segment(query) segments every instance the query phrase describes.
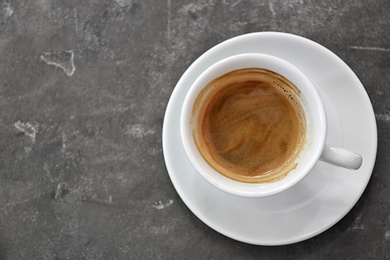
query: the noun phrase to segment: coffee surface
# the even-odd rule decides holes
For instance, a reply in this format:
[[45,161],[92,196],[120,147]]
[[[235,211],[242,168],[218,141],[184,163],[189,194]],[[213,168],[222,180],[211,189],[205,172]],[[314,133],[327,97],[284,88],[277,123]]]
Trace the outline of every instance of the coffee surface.
[[194,107],[194,111],[198,108],[197,125],[194,135],[198,148],[202,155],[211,166],[223,175],[236,180],[247,182],[268,182],[282,178],[295,166],[294,161],[300,150],[305,131],[305,120],[298,96],[299,90],[290,82],[278,74],[267,70],[259,69],[244,69],[228,73],[208,84],[198,97]]

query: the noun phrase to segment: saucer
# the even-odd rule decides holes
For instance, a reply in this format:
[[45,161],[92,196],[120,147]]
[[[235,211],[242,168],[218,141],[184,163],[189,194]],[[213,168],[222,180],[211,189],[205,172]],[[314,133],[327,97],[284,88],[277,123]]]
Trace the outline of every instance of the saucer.
[[[331,227],[347,214],[356,203],[365,189],[371,176],[375,162],[377,147],[377,133],[375,117],[370,100],[362,84],[352,70],[338,57],[328,49],[308,39],[291,34],[272,32],[258,32],[235,37],[219,44],[209,50],[197,59],[182,76],[171,95],[166,111],[163,128],[163,151],[167,169],[174,187],[185,204],[200,220],[219,233],[236,240],[255,245],[283,245],[299,242],[315,236]],[[324,102],[328,122],[327,143],[332,146],[344,148],[360,154],[363,158],[362,167],[356,171],[349,170],[321,162],[318,163],[305,179],[288,190],[274,196],[259,198],[245,198],[228,194],[212,186],[196,172],[186,155],[181,141],[179,119],[182,106],[186,93],[193,82],[205,69],[221,59],[240,53],[262,53],[276,56],[288,61],[303,71],[317,87]]]

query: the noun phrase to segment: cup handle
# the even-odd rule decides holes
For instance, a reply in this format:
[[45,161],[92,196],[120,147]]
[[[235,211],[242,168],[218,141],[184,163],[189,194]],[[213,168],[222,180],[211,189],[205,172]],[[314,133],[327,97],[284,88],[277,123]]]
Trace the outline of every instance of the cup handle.
[[331,164],[349,169],[357,170],[361,167],[362,163],[362,157],[358,154],[352,152],[341,148],[337,148],[329,146],[330,145],[325,144],[322,153],[320,157],[320,160]]

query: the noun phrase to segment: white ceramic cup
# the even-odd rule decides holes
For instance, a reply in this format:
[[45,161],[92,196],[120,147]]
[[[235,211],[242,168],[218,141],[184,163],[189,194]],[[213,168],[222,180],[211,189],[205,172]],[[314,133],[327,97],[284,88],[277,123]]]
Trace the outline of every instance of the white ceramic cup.
[[[248,53],[229,57],[218,62],[208,68],[198,77],[190,88],[184,101],[180,120],[180,127],[182,140],[187,156],[198,173],[214,186],[226,192],[236,195],[247,197],[260,197],[267,196],[279,193],[293,186],[303,179],[312,169],[316,164],[320,160],[342,167],[352,169],[359,169],[362,163],[362,156],[340,148],[335,148],[325,144],[327,124],[323,102],[316,88],[310,80],[296,67],[284,60],[273,56],[262,54]],[[225,74],[232,71],[245,68],[261,68],[273,71],[283,76],[293,83],[300,91],[301,102],[306,116],[306,142],[296,161],[296,167],[292,170],[283,178],[277,181],[268,183],[247,183],[234,180],[224,176],[212,168],[204,159],[198,150],[193,137],[193,122],[198,121],[191,118],[194,103],[199,93],[207,84]]]

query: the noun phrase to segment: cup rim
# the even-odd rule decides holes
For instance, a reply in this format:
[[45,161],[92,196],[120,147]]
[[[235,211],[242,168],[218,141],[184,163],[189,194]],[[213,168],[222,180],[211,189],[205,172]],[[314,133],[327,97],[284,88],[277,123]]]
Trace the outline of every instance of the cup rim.
[[[198,78],[194,81],[185,97],[180,117],[180,129],[181,139],[187,156],[197,172],[206,180],[217,188],[231,194],[246,197],[261,197],[273,195],[284,191],[290,188],[305,178],[318,161],[325,143],[326,133],[326,118],[324,105],[317,89],[307,76],[296,67],[290,63],[280,58],[267,54],[249,53],[230,56],[217,62],[204,70]],[[244,63],[250,60],[255,60],[263,62],[270,62],[279,66],[284,70],[289,71],[304,82],[310,89],[312,96],[315,100],[317,111],[318,120],[321,125],[316,126],[318,135],[315,143],[308,156],[310,159],[304,166],[300,166],[300,172],[294,172],[293,179],[290,173],[280,180],[268,183],[249,183],[237,181],[224,176],[215,170],[205,162],[196,147],[192,136],[190,122],[193,104],[200,90],[210,81],[231,71],[242,68],[249,68],[254,66],[240,66],[240,68],[227,69],[233,64]],[[215,74],[218,70],[224,73]],[[284,74],[274,70],[276,72],[283,75]]]

